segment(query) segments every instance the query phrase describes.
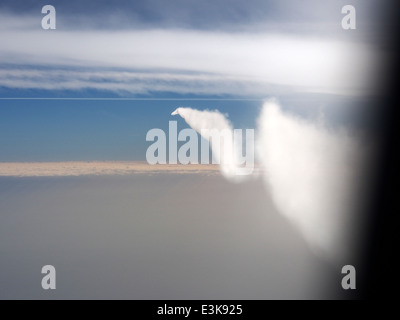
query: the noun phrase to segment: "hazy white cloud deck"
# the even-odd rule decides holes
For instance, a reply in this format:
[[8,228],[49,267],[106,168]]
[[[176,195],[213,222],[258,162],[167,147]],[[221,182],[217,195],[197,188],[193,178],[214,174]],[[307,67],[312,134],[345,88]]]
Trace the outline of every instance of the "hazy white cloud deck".
[[150,165],[144,162],[116,162],[112,161],[106,162],[97,161],[91,162],[6,162],[0,163],[0,176],[22,177],[71,176],[96,175],[118,175],[141,174],[169,173],[174,174],[199,173],[210,175],[215,175],[219,174],[219,170],[218,165],[207,164],[199,165],[192,164],[188,165],[171,165],[167,164],[159,165]]

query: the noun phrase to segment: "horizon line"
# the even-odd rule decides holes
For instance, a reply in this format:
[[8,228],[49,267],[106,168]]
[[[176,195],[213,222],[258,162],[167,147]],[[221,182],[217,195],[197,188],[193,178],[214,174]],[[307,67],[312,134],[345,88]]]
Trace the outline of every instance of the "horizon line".
[[268,98],[108,98],[104,97],[98,98],[76,97],[18,97],[0,97],[0,100],[95,100],[105,100],[136,101],[134,100],[141,101],[177,101],[175,100],[182,101],[262,101]]
[[151,165],[145,161],[59,161],[57,162],[0,162],[0,177],[27,177],[72,176],[83,176],[92,175],[96,176],[113,175],[152,174],[162,173],[179,174],[191,174],[195,173],[200,174],[219,174],[219,166],[216,164],[160,164]]

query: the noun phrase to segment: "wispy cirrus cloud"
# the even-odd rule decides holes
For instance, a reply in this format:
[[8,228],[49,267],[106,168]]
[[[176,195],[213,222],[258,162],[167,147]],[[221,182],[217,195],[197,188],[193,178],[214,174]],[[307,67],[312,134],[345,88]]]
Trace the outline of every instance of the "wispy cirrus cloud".
[[323,39],[319,37],[260,32],[256,33],[173,29],[117,30],[109,31],[99,30],[63,30],[45,31],[38,27],[32,28],[31,22],[21,23],[21,17],[8,17],[0,20],[0,29],[5,30],[0,35],[2,46],[0,53],[1,75],[0,85],[9,88],[60,90],[67,89],[76,90],[85,88],[135,93],[166,91],[179,93],[222,94],[238,94],[238,88],[242,88],[242,95],[256,95],[264,92],[275,93],[280,90],[342,94],[368,94],[373,87],[368,79],[376,73],[378,53],[366,44],[358,44],[335,39]]
[[295,89],[288,86],[281,86],[259,81],[250,77],[238,76],[228,76],[206,73],[191,73],[176,71],[153,72],[125,70],[106,70],[96,71],[92,69],[78,69],[46,68],[45,70],[32,67],[18,67],[13,66],[0,69],[0,86],[12,89],[66,90],[80,90],[91,89],[116,92],[122,95],[127,94],[148,94],[152,92],[173,92],[181,94],[228,95],[233,94],[247,96],[264,96],[266,92],[273,92],[277,93]]

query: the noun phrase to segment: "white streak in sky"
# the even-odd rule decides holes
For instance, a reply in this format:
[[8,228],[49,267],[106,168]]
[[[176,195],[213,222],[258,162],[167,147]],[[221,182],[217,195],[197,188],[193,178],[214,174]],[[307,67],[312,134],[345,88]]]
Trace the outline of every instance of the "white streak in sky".
[[296,225],[313,249],[334,259],[340,259],[346,254],[348,221],[350,217],[356,210],[356,196],[357,190],[355,183],[360,171],[363,158],[360,146],[356,138],[344,130],[338,131],[327,130],[321,123],[314,124],[282,112],[278,104],[274,102],[266,102],[258,120],[259,132],[257,146],[259,155],[264,171],[264,180],[267,184],[272,194],[275,203],[280,212]]
[[[296,226],[314,251],[336,261],[347,255],[349,221],[356,209],[356,193],[355,182],[358,178],[363,157],[360,146],[355,137],[344,130],[333,131],[326,128],[321,123],[314,124],[283,112],[277,103],[270,101],[264,103],[258,122],[258,135],[256,146],[262,170],[262,176],[277,208],[292,224]],[[189,108],[179,108],[172,113],[181,115],[192,128],[199,132],[200,128],[233,129],[231,125],[224,115],[216,111],[200,111]],[[227,178],[231,179],[232,171],[225,170],[222,165],[221,170]]]
[[[170,115],[180,115],[192,129],[196,131],[207,141],[211,144],[213,158],[220,166],[220,170],[223,176],[229,180],[235,182],[244,180],[248,174],[253,172],[254,166],[254,145],[251,143],[247,143],[249,137],[246,131],[246,155],[245,159],[246,167],[242,167],[242,162],[239,155],[242,153],[242,140],[237,140],[231,123],[223,114],[216,110],[212,111],[207,110],[201,111],[190,108],[179,107]],[[202,153],[207,151],[209,146],[207,144],[207,150],[201,149]]]

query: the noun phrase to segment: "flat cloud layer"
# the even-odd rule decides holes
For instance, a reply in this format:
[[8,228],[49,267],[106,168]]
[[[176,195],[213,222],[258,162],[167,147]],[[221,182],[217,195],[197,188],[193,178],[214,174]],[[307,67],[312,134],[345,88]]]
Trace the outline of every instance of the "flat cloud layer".
[[29,163],[5,162],[0,164],[0,176],[21,177],[34,177],[67,176],[102,175],[118,175],[141,174],[170,173],[182,174],[193,173],[200,173],[210,175],[219,174],[219,170],[217,165],[156,165],[150,165],[144,162],[35,162]]

